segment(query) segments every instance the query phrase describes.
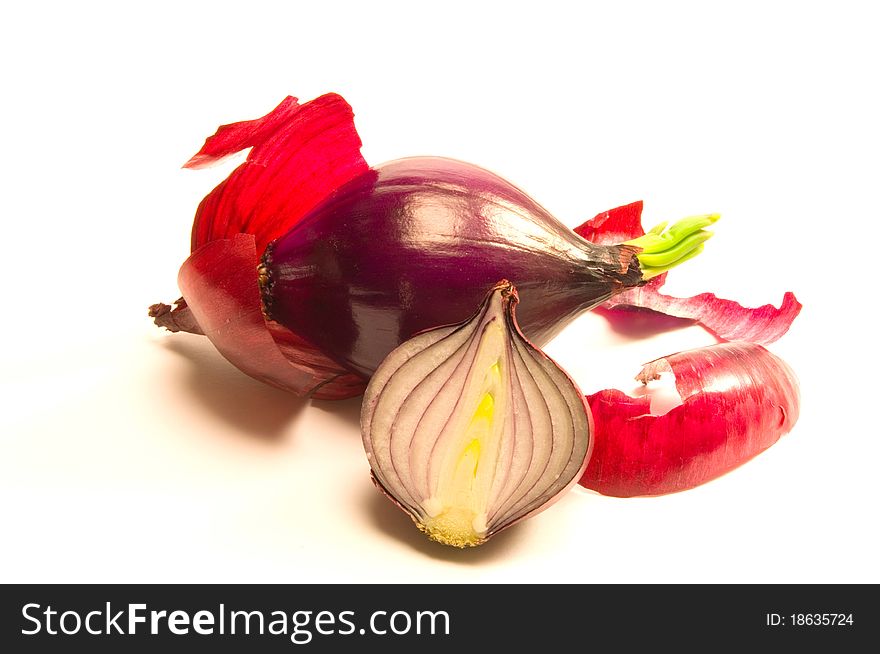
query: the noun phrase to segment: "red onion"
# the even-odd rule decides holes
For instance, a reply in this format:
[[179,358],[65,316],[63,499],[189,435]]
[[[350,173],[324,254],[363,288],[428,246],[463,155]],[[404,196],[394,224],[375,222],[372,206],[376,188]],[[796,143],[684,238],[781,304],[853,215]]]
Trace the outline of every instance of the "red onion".
[[617,390],[603,390],[588,397],[595,423],[595,446],[590,463],[580,481],[582,485],[606,495],[625,497],[671,493],[691,488],[728,472],[768,448],[793,427],[799,416],[799,395],[796,377],[786,363],[759,345],[742,342],[718,344],[661,358],[646,365],[636,379],[646,384],[664,373],[672,374],[682,403],[666,411],[652,411],[651,396],[631,397]]
[[582,476],[591,445],[590,414],[576,385],[553,361],[529,343],[520,331],[514,313],[518,295],[510,282],[500,282],[490,291],[476,314],[463,323],[426,331],[400,345],[382,362],[366,390],[361,417],[363,439],[375,483],[433,540],[456,547],[476,546],[505,528],[546,508]]
[[345,185],[271,245],[263,259],[267,281],[263,285],[263,298],[268,316],[321,348],[349,369],[368,377],[393,348],[420,330],[465,319],[481,301],[487,287],[505,276],[523,292],[518,318],[525,333],[536,343],[544,343],[576,315],[610,298],[615,293],[644,282],[633,246],[595,246],[572,232],[521,191],[490,172],[462,162],[438,158],[413,158],[382,165]]
[[[509,277],[524,293],[520,317],[525,333],[540,345],[577,314],[617,296],[639,305],[658,295],[624,293],[654,278],[662,281],[662,272],[700,251],[708,233],[701,229],[715,217],[687,223],[694,231],[669,240],[671,228],[656,247],[644,240],[640,224],[617,240],[598,238],[612,230],[595,224],[592,245],[563,226],[525,193],[493,174],[471,165],[444,159],[409,159],[369,169],[362,156],[350,106],[338,95],[329,94],[302,105],[288,97],[266,117],[220,127],[186,166],[199,169],[249,147],[248,159],[203,200],[197,211],[192,234],[192,256],[182,265],[178,280],[183,295],[174,308],[160,303],[149,308],[158,325],[172,329],[205,334],[226,358],[251,376],[299,394],[328,399],[354,396],[363,392],[366,379],[391,349],[420,329],[464,319],[495,280]],[[800,307],[793,301],[780,316],[766,315],[781,335]],[[712,327],[712,315],[693,315]]]
[[[541,345],[577,314],[600,304],[605,312],[642,308],[695,320],[723,339],[768,343],[783,335],[802,308],[790,292],[779,307],[748,308],[708,293],[679,299],[660,293],[667,270],[700,252],[714,216],[703,216],[643,232],[640,202],[602,213],[572,232],[522,191],[492,173],[463,162],[434,158],[406,159],[370,168],[362,157],[350,107],[339,95],[329,94],[304,104],[289,97],[265,117],[220,127],[185,167],[201,168],[250,147],[249,157],[201,202],[194,221],[190,254],[177,277],[183,296],[175,305],[154,304],[149,311],[161,327],[206,335],[226,358],[250,376],[295,393],[330,399],[360,395],[374,372],[361,415],[364,439],[376,482],[434,539],[454,545],[473,545],[545,507],[576,480],[602,493],[623,496],[661,494],[689,488],[726,472],[766,448],[791,429],[798,416],[797,384],[788,366],[759,346],[744,342],[718,345],[661,359],[647,366],[640,377],[645,382],[665,370],[674,374],[682,405],[651,415],[651,402],[610,389],[590,396],[596,429],[573,382],[522,335],[512,313],[517,296],[510,283],[497,285],[476,315],[466,320],[497,279],[510,279],[524,295],[518,314],[526,336]],[[583,469],[594,440],[597,446],[588,468]],[[500,474],[485,477],[487,461]],[[460,320],[457,326],[416,332]]]

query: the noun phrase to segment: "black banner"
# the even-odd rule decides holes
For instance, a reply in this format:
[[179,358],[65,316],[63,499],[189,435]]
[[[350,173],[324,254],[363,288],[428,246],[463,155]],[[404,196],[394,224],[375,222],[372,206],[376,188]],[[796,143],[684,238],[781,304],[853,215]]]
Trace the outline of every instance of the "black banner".
[[500,650],[526,651],[530,648],[570,648],[584,651],[607,645],[627,652],[644,646],[656,651],[711,651],[719,646],[752,645],[783,646],[829,646],[845,652],[879,633],[877,586],[839,585],[472,585],[9,585],[2,587],[0,646],[7,652],[89,651],[334,652],[360,650],[386,652]]

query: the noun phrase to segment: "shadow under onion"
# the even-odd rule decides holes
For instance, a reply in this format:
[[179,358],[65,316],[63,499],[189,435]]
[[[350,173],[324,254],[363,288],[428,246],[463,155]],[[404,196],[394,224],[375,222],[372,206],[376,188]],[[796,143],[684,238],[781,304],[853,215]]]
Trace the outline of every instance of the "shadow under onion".
[[172,338],[162,339],[162,347],[179,355],[191,364],[182,386],[209,411],[242,432],[268,443],[280,443],[295,419],[309,403],[308,398],[301,398],[259,382],[243,374],[221,357],[206,339],[182,334]]
[[612,309],[597,307],[592,312],[605,319],[613,332],[622,337],[634,340],[647,338],[664,333],[686,328],[698,323],[692,319],[676,317],[648,309],[640,308],[619,307]]
[[362,400],[362,396],[340,400],[321,400],[313,399],[311,405],[320,410],[331,414],[352,425],[355,429],[352,433],[353,437],[360,441],[360,417]]

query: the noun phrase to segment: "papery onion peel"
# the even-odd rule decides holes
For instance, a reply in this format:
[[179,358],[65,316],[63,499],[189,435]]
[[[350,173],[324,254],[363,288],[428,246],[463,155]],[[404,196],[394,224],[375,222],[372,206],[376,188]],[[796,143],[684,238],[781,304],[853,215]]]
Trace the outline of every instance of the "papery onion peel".
[[636,379],[646,384],[664,374],[672,374],[682,403],[658,415],[653,414],[650,394],[634,397],[613,389],[597,392],[587,397],[594,419],[594,450],[589,464],[580,481],[581,485],[605,495],[624,497],[666,494],[692,488],[730,471],[768,448],[793,427],[799,417],[799,392],[797,380],[791,368],[780,358],[759,345],[743,342],[717,344],[664,357],[645,365]]
[[[667,279],[664,273],[654,277],[643,286],[626,290],[612,297],[602,305],[601,309],[614,312],[617,319],[628,320],[627,310],[647,309],[652,313],[694,320],[721,339],[728,341],[741,340],[765,345],[773,342],[785,334],[803,307],[791,292],[784,293],[779,309],[770,304],[748,309],[735,301],[719,298],[711,293],[702,293],[689,298],[679,298],[663,294],[659,291]],[[604,212],[576,228],[575,232],[591,242],[604,243],[637,242],[645,234],[641,221],[643,203],[639,201]],[[639,318],[645,318],[645,312]]]

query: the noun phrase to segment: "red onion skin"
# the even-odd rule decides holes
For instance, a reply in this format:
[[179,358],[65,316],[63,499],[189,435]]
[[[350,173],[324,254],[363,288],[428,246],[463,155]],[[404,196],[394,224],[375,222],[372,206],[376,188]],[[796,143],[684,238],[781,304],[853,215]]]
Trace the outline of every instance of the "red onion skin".
[[165,305],[154,305],[150,312],[160,324],[205,334],[225,358],[252,377],[299,395],[323,399],[341,399],[362,394],[366,382],[343,368],[300,336],[263,316],[258,283],[258,265],[267,243],[297,224],[306,213],[341,186],[369,169],[360,152],[361,141],[353,124],[353,110],[341,96],[330,93],[303,104],[288,96],[266,116],[222,126],[184,166],[197,169],[212,165],[244,149],[251,148],[246,160],[200,202],[192,227],[191,254],[179,271],[178,282],[186,302],[170,313]]
[[[712,293],[702,293],[689,298],[680,298],[664,294],[660,290],[666,279],[665,273],[651,279],[646,285],[625,290],[609,299],[598,311],[613,323],[641,322],[644,326],[652,321],[659,330],[669,325],[669,317],[696,321],[709,331],[724,340],[742,340],[765,345],[775,341],[785,334],[803,307],[791,292],[785,292],[779,308],[769,304],[754,308],[747,308],[735,301],[720,298]],[[621,243],[644,235],[641,218],[643,205],[640,201],[604,212],[573,230],[591,242],[602,244]]]
[[300,105],[295,97],[286,97],[272,112],[261,118],[221,126],[205,143],[201,150],[185,164],[184,168],[197,169],[210,166],[246,148],[252,148],[245,163],[241,164],[200,203],[193,224],[191,243],[192,252],[214,240],[233,237],[240,232],[254,235],[257,252],[261,255],[270,241],[288,230],[308,212],[342,185],[369,169],[360,152],[361,141],[354,126],[352,109],[340,95],[330,93]]
[[272,244],[263,260],[270,280],[262,296],[269,316],[322,349],[347,368],[368,378],[392,349],[419,331],[466,319],[498,279],[507,277],[519,290],[524,299],[517,313],[524,334],[538,345],[545,343],[574,317],[608,299],[615,293],[642,283],[635,247],[592,244],[576,235],[515,186],[477,166],[446,158],[408,158],[380,166],[348,183]]
[[604,390],[587,397],[594,420],[594,449],[588,466],[580,481],[581,485],[605,495],[623,497],[662,495],[692,488],[722,475],[752,458],[772,445],[796,423],[799,413],[799,391],[795,375],[786,363],[759,345],[743,342],[718,344],[665,357],[646,365],[638,379],[648,381],[664,371],[672,370],[683,404],[662,415],[650,415],[650,399],[646,396],[633,398],[617,390]]
[[298,393],[320,399],[336,399],[360,395],[366,385],[362,379],[335,366],[311,346],[279,326],[273,334],[274,325],[264,319],[261,310],[258,286],[253,278],[256,253],[254,238],[246,234],[238,234],[234,238],[214,240],[198,249],[182,266],[178,279],[178,283],[200,328],[222,355],[242,371],[258,380],[285,390],[295,389]]

